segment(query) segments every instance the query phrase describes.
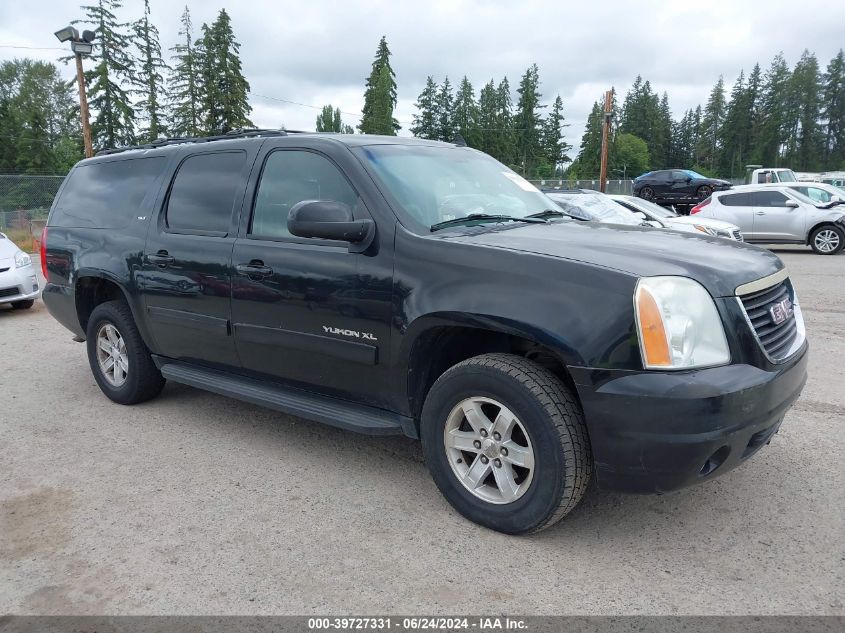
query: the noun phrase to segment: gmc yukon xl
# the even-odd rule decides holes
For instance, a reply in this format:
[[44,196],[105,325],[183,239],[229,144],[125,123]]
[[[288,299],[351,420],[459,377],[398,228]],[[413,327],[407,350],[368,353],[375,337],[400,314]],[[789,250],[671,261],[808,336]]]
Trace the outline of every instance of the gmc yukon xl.
[[47,281],[42,297],[52,315],[86,345],[93,376],[106,396],[126,406],[156,397],[169,380],[361,433],[419,437],[433,480],[450,503],[470,520],[507,533],[531,533],[559,521],[579,502],[591,481],[602,488],[657,494],[708,480],[740,464],[772,438],[806,381],[807,345],[799,303],[781,260],[755,246],[685,233],[570,221],[543,193],[491,157],[463,146],[405,138],[250,130],[212,138],[174,139],[122,150],[110,150],[76,165],[57,194],[42,241],[42,264]]

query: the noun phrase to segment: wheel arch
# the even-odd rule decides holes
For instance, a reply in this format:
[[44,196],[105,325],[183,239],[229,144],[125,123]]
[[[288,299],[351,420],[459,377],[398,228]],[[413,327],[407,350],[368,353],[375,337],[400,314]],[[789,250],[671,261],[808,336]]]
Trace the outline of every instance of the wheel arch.
[[810,245],[813,234],[819,229],[825,226],[829,226],[837,228],[845,234],[845,219],[839,220],[824,219],[818,221],[811,227],[807,233],[805,244]]
[[77,318],[82,332],[87,332],[87,327],[91,314],[97,306],[108,301],[121,300],[127,304],[131,312],[132,316],[145,344],[152,349],[150,336],[143,319],[139,318],[139,311],[140,307],[137,302],[132,300],[132,295],[118,278],[105,271],[94,269],[80,269],[74,285],[74,294]]

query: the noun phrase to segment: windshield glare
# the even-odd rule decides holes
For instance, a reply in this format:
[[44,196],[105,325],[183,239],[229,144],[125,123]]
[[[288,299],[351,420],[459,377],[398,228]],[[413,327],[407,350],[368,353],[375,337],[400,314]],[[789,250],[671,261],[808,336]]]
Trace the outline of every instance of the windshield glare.
[[642,221],[632,213],[609,198],[601,194],[580,193],[574,194],[550,193],[546,194],[567,213],[579,219],[629,225],[640,225]]
[[355,150],[374,171],[377,178],[408,214],[415,220],[426,227],[473,214],[503,215],[519,219],[551,208],[548,198],[522,177],[487,155],[469,148],[397,144],[364,146]]

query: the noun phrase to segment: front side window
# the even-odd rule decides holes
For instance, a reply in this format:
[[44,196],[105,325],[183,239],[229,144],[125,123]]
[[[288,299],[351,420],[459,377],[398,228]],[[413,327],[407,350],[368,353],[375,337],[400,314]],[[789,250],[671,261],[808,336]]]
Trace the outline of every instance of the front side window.
[[693,176],[689,176],[687,172],[678,170],[672,172],[672,176],[673,180],[680,181],[684,181]]
[[784,207],[787,200],[787,196],[779,191],[763,191],[755,193],[755,197],[754,206],[763,207]]
[[549,209],[553,206],[545,195],[523,178],[499,162],[483,153],[468,148],[415,145],[385,145],[362,146],[355,150],[372,172],[383,188],[387,190],[411,219],[427,228],[438,223],[478,214],[523,218]]
[[180,166],[173,181],[166,210],[166,222],[168,229],[175,231],[225,233],[229,230],[236,193],[240,188],[246,157],[244,152],[237,151],[193,155],[187,158]]
[[288,216],[292,207],[305,200],[329,200],[346,204],[351,208],[355,208],[358,198],[357,194],[337,167],[324,156],[305,150],[280,150],[270,154],[266,160],[257,191],[249,233],[255,237],[277,238],[292,237],[287,227]]

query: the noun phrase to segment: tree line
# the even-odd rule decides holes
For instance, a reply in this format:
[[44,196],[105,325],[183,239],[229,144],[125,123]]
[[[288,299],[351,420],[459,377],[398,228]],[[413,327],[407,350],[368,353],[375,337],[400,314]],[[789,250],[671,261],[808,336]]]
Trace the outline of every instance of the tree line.
[[[797,171],[811,171],[845,169],[845,52],[840,49],[823,72],[815,55],[806,50],[791,70],[782,53],[776,55],[765,73],[757,63],[748,75],[742,70],[728,94],[723,77],[718,78],[704,106],[686,110],[679,120],[673,119],[667,93],[658,96],[648,81],[638,75],[619,107],[614,96],[613,113],[614,126],[609,151],[611,178],[624,173],[635,175],[651,169],[692,168],[709,175],[733,178],[744,176],[746,163],[790,167]],[[603,104],[596,101],[590,113],[577,157],[567,172],[571,177],[592,178],[598,176]]]

